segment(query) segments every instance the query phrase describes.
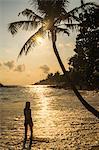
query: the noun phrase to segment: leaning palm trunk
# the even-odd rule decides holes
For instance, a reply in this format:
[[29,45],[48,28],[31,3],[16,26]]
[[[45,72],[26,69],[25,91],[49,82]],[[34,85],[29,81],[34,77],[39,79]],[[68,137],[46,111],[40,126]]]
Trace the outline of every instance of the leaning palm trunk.
[[70,84],[71,87],[75,94],[83,105],[84,105],[86,109],[96,116],[98,119],[99,117],[99,111],[98,111],[86,102],[77,89],[74,85],[67,72],[66,71],[66,70],[59,55],[56,45],[56,36],[54,32],[51,32],[52,36],[52,43],[53,49],[57,59],[62,70],[65,76]]

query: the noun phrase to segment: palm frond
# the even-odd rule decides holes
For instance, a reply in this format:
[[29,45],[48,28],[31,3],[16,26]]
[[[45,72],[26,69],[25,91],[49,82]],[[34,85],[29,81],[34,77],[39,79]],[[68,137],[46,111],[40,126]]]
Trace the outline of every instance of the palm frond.
[[58,33],[63,32],[61,33],[66,33],[69,37],[69,33],[68,29],[57,27],[56,28],[56,32]]
[[68,23],[72,22],[70,23],[74,22],[72,21],[80,22],[80,20],[78,16],[74,14],[76,13],[73,12],[71,13],[69,13],[65,14],[65,16],[64,20],[67,20],[68,18]]
[[18,56],[18,59],[24,52],[26,56],[32,46],[34,47],[35,46],[38,44],[37,39],[39,37],[44,37],[46,32],[46,31],[43,30],[43,27],[40,27],[42,28],[38,28],[40,29],[28,39],[22,48]]
[[[77,7],[69,12],[70,17],[72,17],[74,20],[80,23],[81,22],[81,19],[79,16],[81,14],[81,12],[85,12],[86,10],[89,10],[91,7],[94,7],[95,8],[99,7],[99,5],[96,4],[95,3],[89,2],[89,3],[84,3],[84,0],[81,0],[81,6]],[[78,15],[78,16],[77,16]]]
[[72,24],[73,19],[78,22],[80,22],[80,20],[78,16],[77,18],[77,14],[82,11],[82,8],[86,8],[86,9],[90,7],[98,7],[98,5],[94,3],[90,2],[86,3],[84,3],[80,6],[75,8],[68,12],[66,10],[66,14],[64,10],[64,12],[60,17],[55,20],[54,24],[60,23],[60,21],[65,21],[66,20],[70,23],[71,22]]
[[76,29],[81,25],[79,24],[70,24],[72,23],[68,24],[69,23],[65,24],[67,23],[63,24],[68,28],[74,30],[72,29]]
[[25,16],[29,19],[42,21],[43,18],[40,16],[36,14],[36,13],[29,9],[25,9],[25,10],[19,13],[18,16],[21,14],[24,16]]
[[11,23],[10,22],[8,29],[11,33],[12,35],[16,34],[21,27],[23,28],[21,29],[28,30],[30,29],[31,31],[34,27],[34,29],[38,27],[40,23],[39,21],[19,21]]
[[69,23],[71,24],[68,23],[64,23],[57,26],[58,27],[60,28],[61,27],[66,27],[66,29],[76,29],[82,24],[71,23],[73,24]]
[[80,22],[80,21],[79,17],[78,17],[73,14],[71,15],[73,20],[79,22]]
[[92,2],[88,2],[88,3],[81,2],[81,6],[75,8],[68,12],[70,15],[77,13],[80,11],[81,11],[81,9],[85,7],[85,8],[92,7],[98,7],[98,5]]
[[75,16],[77,14],[82,11],[86,11],[84,10],[91,7],[97,7],[99,6],[94,3],[88,2],[90,3],[84,3],[83,0],[81,0],[81,6],[77,7],[69,12],[68,12],[70,16],[74,18],[76,21],[80,22],[81,21],[79,17]]
[[[62,12],[62,8],[67,7],[68,3],[68,0],[36,0],[37,3],[36,4],[40,13],[43,15],[44,15],[48,14],[46,15],[50,17],[53,16],[55,18],[57,18]],[[31,0],[31,4],[33,5],[35,0]]]
[[84,5],[84,1],[82,0],[81,1],[81,5]]

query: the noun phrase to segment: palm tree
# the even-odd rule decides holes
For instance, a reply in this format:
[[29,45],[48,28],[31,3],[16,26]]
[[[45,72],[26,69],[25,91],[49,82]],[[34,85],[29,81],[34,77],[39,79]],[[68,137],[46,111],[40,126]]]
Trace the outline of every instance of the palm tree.
[[[23,29],[27,30],[29,29],[34,30],[32,29],[37,29],[37,32],[30,37],[26,42],[22,48],[19,54],[20,57],[24,52],[26,56],[29,51],[30,51],[31,47],[36,45],[37,44],[37,40],[39,37],[43,37],[47,35],[49,36],[52,41],[52,43],[53,49],[59,64],[63,72],[70,84],[72,89],[78,98],[85,107],[97,117],[99,118],[99,112],[96,110],[83,99],[83,98],[74,85],[66,71],[59,54],[56,46],[57,36],[58,33],[62,32],[68,35],[69,35],[69,29],[73,29],[77,26],[79,26],[80,19],[79,18],[77,14],[79,14],[78,12],[90,6],[95,6],[96,8],[96,5],[92,3],[88,3],[84,4],[82,0],[81,0],[82,4],[80,7],[76,7],[76,8],[68,12],[67,12],[65,8],[67,8],[68,4],[68,0],[35,0],[38,7],[38,14],[32,10],[26,9],[20,13],[19,12],[19,16],[21,14],[26,17],[27,17],[28,20],[14,22],[9,24],[9,30],[13,35],[17,33],[19,28],[23,27]],[[34,0],[31,0],[32,3],[30,4],[34,4]],[[74,21],[74,23],[71,22]],[[41,15],[38,15],[39,14]]]

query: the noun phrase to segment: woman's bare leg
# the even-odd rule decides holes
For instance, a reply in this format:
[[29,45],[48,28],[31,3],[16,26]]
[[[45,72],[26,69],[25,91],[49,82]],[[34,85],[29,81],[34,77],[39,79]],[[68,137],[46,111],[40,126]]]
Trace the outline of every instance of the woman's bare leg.
[[27,140],[27,137],[28,125],[25,125],[25,140]]
[[30,128],[31,135],[30,138],[31,140],[33,137],[33,125],[31,123]]

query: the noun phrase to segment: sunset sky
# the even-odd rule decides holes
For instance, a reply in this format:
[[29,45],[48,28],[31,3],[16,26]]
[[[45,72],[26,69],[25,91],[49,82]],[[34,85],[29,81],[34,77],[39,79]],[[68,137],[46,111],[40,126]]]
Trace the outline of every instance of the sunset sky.
[[[29,0],[0,0],[0,83],[12,85],[22,85],[31,84],[43,79],[47,76],[47,73],[59,71],[61,72],[61,70],[57,62],[57,60],[53,52],[52,46],[51,42],[47,37],[41,41],[39,45],[33,48],[33,49],[27,56],[23,56],[17,60],[17,57],[23,45],[29,37],[31,35],[36,32],[34,31],[24,31],[20,30],[20,32],[13,37],[9,31],[8,33],[8,24],[12,22],[17,21],[21,18],[17,14],[27,8],[31,9],[34,11],[35,9],[29,5]],[[60,50],[60,55],[66,68],[68,68],[68,59],[74,54],[73,51],[75,44],[76,30],[75,32],[73,31],[69,37],[66,35],[59,35],[57,42],[58,49]],[[80,0],[70,0],[70,2],[68,10],[69,10],[77,6],[80,6]],[[89,1],[98,3],[98,0],[85,0],[85,3]]]

